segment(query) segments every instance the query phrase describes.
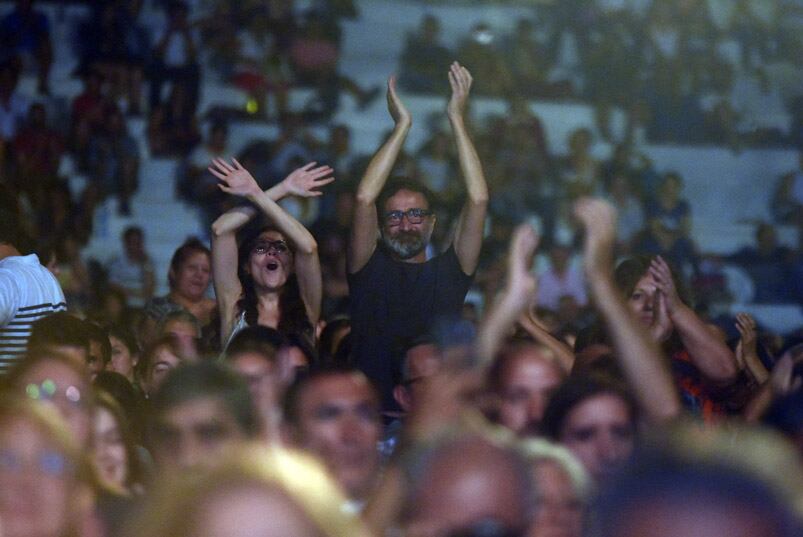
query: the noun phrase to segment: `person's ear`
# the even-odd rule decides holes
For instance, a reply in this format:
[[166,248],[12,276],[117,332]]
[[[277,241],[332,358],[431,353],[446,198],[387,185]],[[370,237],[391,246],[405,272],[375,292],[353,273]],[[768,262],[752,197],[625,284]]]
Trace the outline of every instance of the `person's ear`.
[[409,412],[412,406],[412,400],[410,396],[409,390],[405,387],[401,385],[396,385],[393,389],[393,396],[396,401],[405,412]]

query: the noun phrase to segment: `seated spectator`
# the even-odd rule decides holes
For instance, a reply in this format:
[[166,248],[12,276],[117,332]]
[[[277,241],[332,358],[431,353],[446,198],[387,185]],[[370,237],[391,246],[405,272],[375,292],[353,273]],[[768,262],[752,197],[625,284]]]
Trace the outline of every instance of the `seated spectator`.
[[691,209],[688,201],[680,197],[683,186],[682,178],[676,173],[672,172],[666,174],[660,184],[656,197],[647,201],[646,206],[646,213],[648,221],[647,233],[636,248],[641,252],[660,255],[664,256],[678,266],[689,264],[696,269],[696,249],[690,235],[691,231]]
[[609,480],[628,460],[634,449],[638,416],[636,403],[630,394],[620,385],[606,378],[585,375],[572,377],[558,388],[552,396],[544,412],[542,424],[544,432],[548,438],[568,448],[580,461],[593,480],[599,485]]
[[116,194],[118,198],[118,210],[121,214],[126,216],[130,215],[130,198],[138,188],[139,178],[139,151],[136,141],[127,131],[125,120],[121,112],[115,108],[108,108],[105,113],[104,128],[95,135],[91,140],[88,160],[91,180],[95,182],[100,190],[102,196]]
[[23,184],[38,184],[52,179],[56,177],[64,147],[64,142],[61,134],[49,125],[44,104],[34,103],[29,109],[27,122],[19,127],[14,142],[14,147],[18,168],[17,172],[21,178],[24,178]]
[[149,119],[147,135],[150,151],[153,156],[164,157],[185,157],[201,139],[194,112],[194,107],[189,99],[185,84],[173,84],[168,100],[152,109]]
[[16,8],[6,15],[0,22],[0,61],[6,61],[11,59],[15,56],[21,57],[24,63],[37,63],[38,93],[45,95],[49,94],[49,74],[53,56],[48,17],[45,14],[34,9],[32,0],[16,0]]
[[126,417],[119,403],[107,393],[101,391],[96,394],[93,421],[92,449],[90,457],[95,470],[102,481],[125,495],[141,494],[144,477],[142,467],[132,431],[131,431]]
[[235,371],[242,375],[246,380],[262,424],[261,431],[262,437],[269,442],[276,443],[281,437],[281,401],[285,391],[294,376],[290,362],[283,359],[286,353],[280,353],[280,349],[285,345],[285,338],[276,330],[262,326],[253,326],[246,328],[235,335],[225,352],[225,361]]
[[197,319],[202,331],[213,324],[216,301],[206,296],[211,279],[211,251],[196,239],[191,239],[177,249],[172,257],[168,274],[168,280],[170,291],[167,296],[154,298],[145,305],[146,320],[143,329],[145,340],[151,340],[157,326],[167,314],[179,311],[189,312]]
[[91,69],[83,75],[84,88],[81,94],[75,97],[72,102],[68,144],[69,149],[76,160],[76,165],[79,170],[89,170],[89,150],[91,140],[103,129],[107,108],[116,106],[109,97],[103,75],[96,70]]
[[131,331],[126,326],[112,325],[109,329],[109,337],[111,348],[111,355],[106,370],[115,372],[123,376],[134,386],[138,386],[138,380],[135,376],[135,372],[140,356],[139,346]]
[[27,397],[48,406],[51,412],[55,411],[64,422],[71,441],[77,444],[80,450],[89,450],[91,441],[91,419],[94,402],[87,368],[84,361],[78,361],[71,355],[59,352],[58,348],[38,346],[27,353],[6,376],[5,385],[9,391],[19,397]]
[[344,76],[337,71],[340,57],[339,45],[327,31],[327,26],[319,15],[312,15],[299,33],[294,37],[289,52],[292,67],[299,83],[311,86],[316,89],[317,97],[306,106],[306,113],[312,118],[328,118],[338,109],[341,92],[345,90],[357,101],[359,107],[364,108],[379,95],[379,87],[374,87],[368,90],[362,88],[353,80]]
[[138,115],[141,107],[141,88],[145,58],[149,47],[147,33],[137,19],[140,1],[135,0],[126,2],[108,2],[98,6],[90,16],[81,26],[79,33],[80,39],[81,60],[80,71],[97,70],[109,82],[111,98],[116,102],[127,99],[127,112]]
[[575,199],[582,196],[597,194],[602,191],[601,178],[601,163],[591,154],[591,147],[593,142],[591,130],[585,128],[581,128],[572,132],[568,137],[569,154],[561,164],[561,174],[564,182],[565,196],[570,199]]
[[172,0],[166,3],[167,19],[167,26],[159,38],[152,52],[152,60],[147,73],[150,80],[150,88],[149,105],[152,113],[162,102],[162,88],[164,83],[168,81],[183,86],[186,99],[186,106],[190,114],[194,115],[197,108],[199,94],[200,76],[200,68],[197,62],[197,48],[195,36],[188,20],[189,12],[189,6],[181,0]]
[[500,51],[510,73],[516,94],[530,98],[541,96],[549,93],[547,83],[548,67],[548,56],[533,34],[534,26],[531,20],[523,18],[518,20],[516,26],[511,35],[507,36],[501,40]]
[[623,171],[614,171],[611,176],[607,188],[607,197],[617,208],[619,217],[617,221],[617,248],[620,253],[629,253],[634,242],[645,228],[645,218],[643,204],[634,187],[629,177]]
[[471,67],[475,82],[476,92],[481,95],[501,96],[506,94],[512,89],[512,79],[509,71],[504,63],[499,60],[497,37],[495,33],[487,23],[479,22],[471,29],[470,34],[461,41],[456,52],[457,57],[461,58],[461,62]]
[[218,187],[218,181],[207,169],[210,162],[217,158],[225,158],[230,150],[228,143],[228,126],[223,122],[215,122],[210,125],[208,137],[204,144],[199,144],[189,155],[184,163],[183,172],[178,178],[177,190],[180,197],[186,201],[195,205],[199,205],[203,212],[207,228],[223,210],[223,204],[226,196]]
[[789,224],[803,226],[803,191],[803,151],[801,151],[798,158],[799,162],[798,170],[789,173],[782,176],[777,186],[773,195],[771,208],[774,217],[777,222],[783,224]]
[[0,62],[0,146],[13,140],[28,114],[29,100],[16,90],[20,73],[18,66],[9,60]]
[[659,344],[669,358],[675,386],[680,390],[681,402],[689,412],[709,423],[718,419],[725,413],[723,403],[727,393],[724,389],[737,382],[737,368],[735,356],[725,343],[723,335],[705,321],[689,306],[690,302],[681,279],[661,257],[636,256],[624,260],[616,267],[615,280],[631,311],[648,331],[653,341]]
[[399,81],[400,87],[407,91],[425,93],[438,93],[441,88],[443,73],[447,71],[454,55],[442,42],[440,38],[440,23],[437,17],[431,14],[426,14],[421,20],[417,30],[408,34],[400,60],[400,72]]
[[79,310],[86,309],[94,291],[87,266],[81,256],[81,246],[74,235],[68,232],[56,238],[56,266],[57,272],[56,276],[72,309]]
[[541,423],[545,409],[553,392],[564,380],[566,373],[559,363],[545,348],[532,342],[512,342],[505,346],[496,358],[489,374],[488,384],[490,389],[498,399],[497,421],[520,437],[535,436],[541,434]]
[[260,422],[245,381],[237,374],[220,364],[206,362],[182,366],[169,374],[157,390],[150,393],[149,443],[159,470],[176,475],[185,470],[197,470],[214,464],[221,459],[225,451],[257,436],[260,428]]
[[285,416],[287,432],[292,445],[319,457],[351,500],[360,504],[368,500],[379,477],[379,456],[377,445],[381,435],[380,402],[376,390],[362,373],[353,369],[322,369],[304,377],[290,388],[285,398]]
[[425,186],[444,200],[448,188],[453,185],[451,179],[455,172],[454,168],[455,163],[453,157],[450,138],[444,131],[435,131],[427,143],[420,148],[417,157],[419,169],[422,175],[422,181]]
[[794,284],[791,265],[792,253],[789,249],[778,244],[776,229],[770,224],[761,222],[757,225],[755,239],[755,246],[746,246],[728,257],[728,260],[737,264],[746,270],[755,285],[754,303],[781,303],[793,301],[797,298],[792,288]]
[[132,226],[125,229],[121,238],[123,243],[123,252],[111,258],[106,264],[110,284],[116,286],[125,292],[128,304],[135,307],[142,307],[152,297],[155,285],[153,264],[145,249],[143,232],[140,228]]
[[547,308],[553,311],[557,311],[562,297],[569,296],[573,297],[577,305],[584,306],[589,302],[586,294],[583,273],[580,267],[572,264],[572,251],[570,246],[555,243],[549,250],[549,268],[540,275],[540,279],[537,302],[538,306]]
[[283,53],[278,42],[278,36],[271,35],[277,29],[271,26],[270,14],[259,9],[246,23],[245,32],[240,32],[235,47],[235,57],[231,60],[235,65],[230,77],[232,83],[249,94],[249,102],[246,111],[255,116],[264,119],[268,119],[268,95],[273,93],[276,118],[288,113],[288,92],[292,84],[292,75],[288,61],[287,53]]
[[184,362],[181,346],[178,338],[170,334],[158,338],[147,347],[143,352],[137,367],[140,373],[140,385],[147,398],[151,399],[171,372]]

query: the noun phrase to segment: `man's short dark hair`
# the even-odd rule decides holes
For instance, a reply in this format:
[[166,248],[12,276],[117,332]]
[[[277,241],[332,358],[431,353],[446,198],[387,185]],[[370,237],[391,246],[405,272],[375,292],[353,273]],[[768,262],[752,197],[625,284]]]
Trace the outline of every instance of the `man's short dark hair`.
[[418,193],[424,196],[427,202],[428,208],[431,208],[435,198],[434,194],[424,185],[405,177],[397,177],[390,180],[381,192],[377,200],[377,209],[382,216],[387,200],[402,190],[406,190]]
[[33,323],[30,337],[28,341],[28,348],[30,349],[54,346],[71,346],[85,348],[88,353],[91,336],[88,322],[66,312],[56,312]]
[[570,412],[583,402],[593,397],[609,394],[621,398],[628,408],[630,416],[630,421],[634,426],[638,421],[638,407],[633,397],[624,384],[610,377],[600,374],[590,373],[570,377],[562,383],[550,399],[544,412],[542,423],[542,430],[549,439],[558,440]]
[[286,423],[293,426],[299,425],[300,419],[300,405],[301,399],[306,390],[314,383],[321,379],[331,377],[352,375],[357,374],[366,378],[378,403],[381,399],[378,391],[373,383],[357,368],[349,365],[329,364],[323,364],[312,368],[308,371],[297,376],[284,395],[283,404],[283,413]]
[[235,420],[245,435],[249,437],[255,437],[259,431],[260,421],[247,384],[241,376],[224,365],[212,362],[201,362],[181,366],[170,372],[151,400],[150,412],[152,425],[172,408],[193,400],[208,397],[218,399]]
[[225,351],[225,359],[229,360],[239,355],[247,353],[255,353],[264,356],[271,361],[275,360],[276,354],[280,348],[286,344],[286,339],[278,330],[260,325],[247,326],[233,337]]

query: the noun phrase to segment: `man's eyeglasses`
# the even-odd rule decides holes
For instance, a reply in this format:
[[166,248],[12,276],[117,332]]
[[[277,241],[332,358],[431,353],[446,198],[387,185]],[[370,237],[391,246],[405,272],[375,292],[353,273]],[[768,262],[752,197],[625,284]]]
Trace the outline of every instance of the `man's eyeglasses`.
[[272,251],[275,254],[284,254],[289,252],[289,247],[284,240],[278,240],[274,241],[267,240],[258,242],[253,248],[251,253],[261,255],[269,253]]
[[420,208],[412,208],[405,211],[396,210],[385,213],[385,220],[387,225],[395,226],[400,224],[405,216],[410,224],[418,224],[422,223],[424,219],[432,214],[432,211]]

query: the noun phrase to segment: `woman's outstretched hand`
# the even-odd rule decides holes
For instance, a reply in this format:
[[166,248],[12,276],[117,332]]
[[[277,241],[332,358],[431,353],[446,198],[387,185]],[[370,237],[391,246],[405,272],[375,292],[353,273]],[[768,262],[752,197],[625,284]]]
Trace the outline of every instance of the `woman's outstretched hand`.
[[282,184],[287,194],[302,197],[314,197],[321,196],[323,193],[318,189],[329,184],[336,179],[332,176],[334,170],[329,166],[321,166],[315,167],[317,162],[311,162],[297,169],[290,173],[282,182]]
[[247,197],[257,195],[262,193],[262,191],[254,178],[236,159],[232,159],[232,164],[227,163],[223,158],[216,158],[208,168],[210,172],[221,181],[217,186],[223,191],[230,194],[242,197]]

